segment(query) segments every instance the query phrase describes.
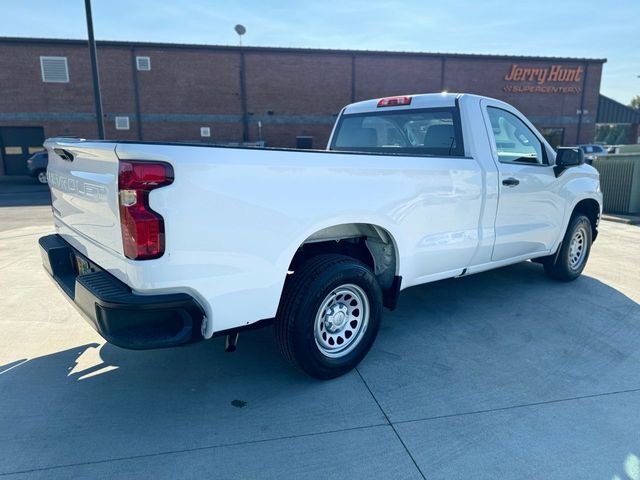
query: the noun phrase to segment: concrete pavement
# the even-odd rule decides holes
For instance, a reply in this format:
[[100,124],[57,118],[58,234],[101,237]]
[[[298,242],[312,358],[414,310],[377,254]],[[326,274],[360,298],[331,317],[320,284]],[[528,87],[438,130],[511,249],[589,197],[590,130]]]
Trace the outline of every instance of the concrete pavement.
[[36,239],[51,231],[48,206],[0,207],[0,454],[0,476],[11,478],[130,477],[179,478],[406,478],[543,479],[594,478],[640,479],[640,232],[639,226],[604,222],[584,276],[567,285],[547,280],[538,264],[525,263],[461,279],[439,282],[403,291],[397,311],[386,313],[377,343],[357,371],[330,382],[317,382],[294,371],[279,357],[270,329],[242,334],[235,354],[224,354],[222,338],[183,348],[142,352],[127,351],[103,343],[54,286],[40,266]]
[[33,178],[26,176],[0,176],[0,222],[0,232],[24,226],[39,225],[48,225],[51,221],[51,207],[41,208],[50,204],[50,198],[48,186],[38,184]]

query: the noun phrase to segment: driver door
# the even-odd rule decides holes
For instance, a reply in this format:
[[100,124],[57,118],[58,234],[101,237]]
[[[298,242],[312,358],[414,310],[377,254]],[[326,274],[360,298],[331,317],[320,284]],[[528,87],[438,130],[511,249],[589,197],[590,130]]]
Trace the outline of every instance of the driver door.
[[546,145],[530,123],[521,118],[519,112],[506,109],[504,105],[483,100],[483,111],[495,162],[499,172],[499,197],[495,223],[495,242],[492,257],[493,262],[529,255],[544,254],[550,250],[558,237],[564,215],[563,200],[557,192],[557,179],[550,163]]

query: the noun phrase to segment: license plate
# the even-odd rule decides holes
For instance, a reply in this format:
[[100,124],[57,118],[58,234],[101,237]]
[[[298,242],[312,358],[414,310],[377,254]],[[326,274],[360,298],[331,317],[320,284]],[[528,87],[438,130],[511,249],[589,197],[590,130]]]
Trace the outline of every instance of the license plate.
[[78,275],[82,275],[91,272],[91,268],[89,262],[83,258],[79,256],[75,256],[75,262]]

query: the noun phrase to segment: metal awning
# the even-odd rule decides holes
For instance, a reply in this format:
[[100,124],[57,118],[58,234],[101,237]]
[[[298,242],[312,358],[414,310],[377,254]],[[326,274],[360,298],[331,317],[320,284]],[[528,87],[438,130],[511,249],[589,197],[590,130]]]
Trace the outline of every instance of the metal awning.
[[620,103],[603,95],[599,95],[598,110],[597,112],[596,123],[613,124],[635,124],[640,123],[640,111],[627,106]]

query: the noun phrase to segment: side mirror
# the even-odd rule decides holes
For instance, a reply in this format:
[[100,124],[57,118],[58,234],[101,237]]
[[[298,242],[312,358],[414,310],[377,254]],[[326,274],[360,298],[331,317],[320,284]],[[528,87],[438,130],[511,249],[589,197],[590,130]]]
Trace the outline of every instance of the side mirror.
[[585,163],[584,152],[580,148],[574,147],[559,147],[557,151],[554,170],[558,177],[562,172],[568,168],[581,165]]

